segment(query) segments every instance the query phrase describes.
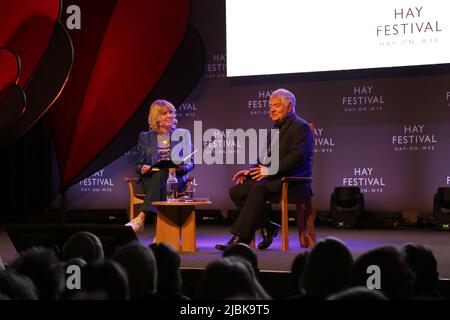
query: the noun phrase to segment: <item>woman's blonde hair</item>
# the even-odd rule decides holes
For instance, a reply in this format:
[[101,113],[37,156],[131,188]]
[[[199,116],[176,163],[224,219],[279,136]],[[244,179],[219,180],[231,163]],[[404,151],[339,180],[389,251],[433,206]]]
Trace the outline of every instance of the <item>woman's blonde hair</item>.
[[172,130],[176,129],[177,120],[176,117],[176,110],[174,106],[168,101],[166,100],[160,99],[153,102],[150,107],[149,110],[148,122],[150,130],[155,130],[153,131],[159,132],[160,131],[160,127],[159,120],[162,113],[167,109],[168,109],[174,112],[175,116],[175,118],[172,126],[171,129]]

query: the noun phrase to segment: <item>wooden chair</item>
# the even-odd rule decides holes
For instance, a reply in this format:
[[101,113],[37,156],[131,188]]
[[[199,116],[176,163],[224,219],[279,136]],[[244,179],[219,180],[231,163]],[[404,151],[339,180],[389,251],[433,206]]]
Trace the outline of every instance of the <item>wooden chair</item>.
[[134,183],[139,179],[135,178],[131,178],[125,177],[124,180],[128,183],[129,191],[129,200],[130,198],[129,207],[129,217],[130,221],[134,219],[135,215],[134,214],[134,205],[139,204],[143,204],[145,196],[145,194],[135,193],[134,188]]
[[[314,215],[312,209],[312,197],[304,197],[293,195],[288,193],[289,187],[289,183],[297,183],[298,184],[311,182],[314,179],[311,177],[282,177],[282,191],[281,195],[276,196],[268,200],[268,203],[277,204],[281,205],[281,214],[282,218],[281,224],[282,252],[289,251],[289,247],[288,228],[289,224],[288,217],[288,204],[296,204],[296,217],[299,241],[301,248],[310,248],[316,244],[316,235],[314,223]],[[255,247],[255,235],[253,235],[250,247]]]
[[281,219],[282,252],[289,251],[288,224],[288,204],[296,204],[296,216],[299,241],[302,248],[308,248],[314,246],[316,243],[316,235],[314,223],[314,215],[312,209],[312,197],[305,197],[289,194],[289,184],[302,184],[311,182],[314,179],[311,177],[282,177],[282,190],[281,194],[282,195],[269,200],[273,203],[279,203],[281,206],[281,213],[282,219]]
[[[282,210],[282,251],[289,251],[288,228],[288,204],[296,204],[296,216],[300,246],[303,248],[308,248],[314,246],[316,243],[316,235],[314,223],[314,215],[312,209],[312,197],[304,197],[288,194],[289,187],[289,183],[294,184],[303,184],[312,182],[313,178],[311,177],[282,177],[282,192],[279,199],[271,199],[271,202],[279,202],[281,206]],[[314,138],[315,127],[314,123],[308,123]]]

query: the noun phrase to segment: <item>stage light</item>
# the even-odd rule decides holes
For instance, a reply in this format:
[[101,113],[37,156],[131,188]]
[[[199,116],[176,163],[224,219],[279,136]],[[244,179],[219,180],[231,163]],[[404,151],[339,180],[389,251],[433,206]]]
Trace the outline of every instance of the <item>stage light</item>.
[[337,228],[353,228],[358,226],[360,221],[359,221],[364,211],[364,197],[359,187],[336,187],[333,192],[331,196],[330,205],[330,214],[333,222],[333,226]]
[[433,207],[433,216],[436,222],[435,227],[440,230],[450,230],[450,187],[440,187],[437,191],[434,196]]

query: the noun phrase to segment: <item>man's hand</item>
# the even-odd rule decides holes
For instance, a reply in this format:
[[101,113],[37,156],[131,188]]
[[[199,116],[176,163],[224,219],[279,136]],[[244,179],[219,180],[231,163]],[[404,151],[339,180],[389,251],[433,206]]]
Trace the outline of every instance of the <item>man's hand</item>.
[[268,177],[268,168],[264,166],[260,165],[258,167],[252,168],[248,171],[250,171],[250,176],[251,176],[253,180],[258,181]]
[[141,174],[148,174],[146,173],[150,172],[151,166],[147,165],[142,165],[141,168]]
[[240,170],[233,176],[232,181],[233,181],[237,184],[242,184],[244,182],[245,178],[250,172],[250,170]]
[[141,170],[141,174],[147,174],[147,173],[156,171],[160,171],[160,169],[156,167],[152,167],[148,165],[142,165]]

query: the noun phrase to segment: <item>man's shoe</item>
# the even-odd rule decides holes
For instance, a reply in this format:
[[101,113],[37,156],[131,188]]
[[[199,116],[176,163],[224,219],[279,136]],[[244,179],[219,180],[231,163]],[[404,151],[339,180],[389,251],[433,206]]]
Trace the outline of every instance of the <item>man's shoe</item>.
[[224,251],[233,246],[239,243],[244,242],[239,236],[233,236],[229,241],[227,244],[217,244],[215,247],[217,250]]
[[271,222],[270,225],[262,228],[261,227],[261,231],[263,239],[258,245],[258,249],[259,249],[263,250],[268,248],[272,243],[274,238],[276,237],[278,233],[281,228],[281,226],[275,223]]

